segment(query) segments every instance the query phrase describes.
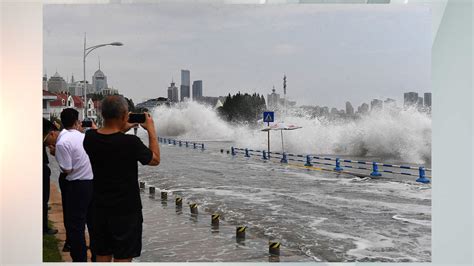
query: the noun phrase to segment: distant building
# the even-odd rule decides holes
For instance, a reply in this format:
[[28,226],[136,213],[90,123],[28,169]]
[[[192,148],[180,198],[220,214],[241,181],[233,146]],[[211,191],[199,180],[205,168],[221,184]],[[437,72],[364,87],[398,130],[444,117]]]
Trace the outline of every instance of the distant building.
[[52,113],[51,112],[51,108],[50,104],[51,102],[56,100],[57,98],[56,94],[50,92],[46,90],[43,90],[43,95],[42,99],[43,107],[43,118],[50,120],[51,118]]
[[337,108],[331,108],[330,114],[333,115],[339,114],[339,112]]
[[419,109],[423,108],[423,97],[418,97],[417,106]]
[[321,108],[321,114],[322,116],[330,114],[329,113],[329,107],[324,106],[324,107]]
[[101,93],[102,91],[103,90],[108,88],[107,79],[107,78],[104,73],[100,70],[100,65],[99,63],[99,68],[94,74],[92,77],[92,83],[93,91],[89,91],[88,93]]
[[192,94],[193,100],[198,98],[202,96],[203,92],[202,80],[197,80],[193,82],[192,89]]
[[373,99],[371,102],[371,111],[378,110],[382,110],[383,108],[383,101],[378,99]]
[[48,85],[47,76],[45,73],[42,79],[42,85],[43,91],[48,91]]
[[416,106],[418,103],[418,93],[414,92],[406,92],[408,93],[404,93],[404,107],[409,107]]
[[58,72],[56,72],[48,81],[48,91],[55,93],[66,92],[67,90],[67,82],[60,76]]
[[180,100],[182,101],[186,98],[190,99],[190,71],[188,70],[181,70],[181,77],[180,96]]
[[168,87],[168,100],[171,102],[179,102],[178,88],[175,85],[174,81],[172,81],[170,85],[170,87]]
[[269,110],[273,110],[277,108],[279,104],[280,100],[280,95],[276,93],[274,87],[272,90],[272,93],[267,95],[267,100],[268,106],[267,106]]
[[389,98],[387,98],[384,102],[384,107],[387,108],[395,108],[396,106],[396,100]]
[[431,108],[432,106],[432,93],[424,93],[424,106],[428,108]]
[[[59,93],[54,95],[56,95],[56,100],[51,101],[49,104],[49,111],[50,115],[59,118],[61,113],[63,109],[68,108],[72,108],[76,109],[79,113],[79,120],[83,120],[84,118],[84,102],[82,97],[78,96],[68,95],[64,93]],[[91,111],[93,110],[88,110]]]
[[365,114],[369,112],[369,105],[367,103],[363,103],[362,105],[358,107],[358,113],[361,114]]
[[117,89],[113,88],[105,88],[107,89],[102,89],[100,93],[101,94],[105,96],[112,95],[118,95],[119,93],[119,91]]
[[354,113],[354,109],[351,103],[349,102],[350,101],[346,102],[346,114],[349,115],[353,115]]

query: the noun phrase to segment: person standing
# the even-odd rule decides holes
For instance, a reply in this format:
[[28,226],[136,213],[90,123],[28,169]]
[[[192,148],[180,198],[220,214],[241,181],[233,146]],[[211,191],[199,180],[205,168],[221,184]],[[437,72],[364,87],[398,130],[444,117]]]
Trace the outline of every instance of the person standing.
[[87,130],[84,142],[84,148],[90,159],[94,176],[94,188],[93,199],[95,207],[94,220],[97,262],[109,262],[113,260],[117,262],[130,262],[135,257],[140,256],[142,244],[142,225],[143,221],[141,200],[138,183],[138,164],[156,166],[160,163],[160,152],[157,137],[153,120],[149,114],[145,112],[146,120],[141,126],[148,132],[149,148],[136,136],[124,133],[137,125],[128,123],[128,104],[122,96],[108,96],[102,102],[101,111],[104,122],[103,127],[97,130]]
[[48,205],[50,193],[50,179],[51,171],[48,165],[49,161],[48,156],[46,150],[46,146],[48,145],[48,141],[52,135],[56,135],[59,133],[57,127],[50,121],[44,118],[43,119],[43,178],[43,234],[48,234],[50,235],[55,234],[59,231],[48,227]]
[[85,238],[85,229],[86,223],[88,228],[92,257],[92,261],[95,261],[95,253],[93,252],[94,238],[94,230],[92,224],[92,204],[93,182],[93,174],[89,159],[83,147],[83,141],[85,136],[82,132],[81,124],[78,118],[79,112],[72,108],[66,108],[60,113],[61,122],[64,128],[60,133],[57,139],[55,147],[55,156],[60,168],[61,173],[65,174],[65,183],[62,188],[66,193],[61,193],[66,196],[65,205],[67,212],[65,214],[66,221],[65,222],[67,234],[70,246],[70,254],[73,262],[87,262],[87,250]]

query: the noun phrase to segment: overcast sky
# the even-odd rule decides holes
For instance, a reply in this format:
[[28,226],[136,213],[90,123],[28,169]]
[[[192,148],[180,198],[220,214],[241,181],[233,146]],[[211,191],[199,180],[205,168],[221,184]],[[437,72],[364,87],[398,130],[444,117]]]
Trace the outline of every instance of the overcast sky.
[[203,80],[203,95],[208,96],[218,96],[239,91],[246,92],[270,93],[273,85],[282,95],[282,77],[286,74],[289,97],[298,103],[343,108],[348,99],[355,107],[374,98],[394,98],[402,105],[403,92],[414,91],[421,93],[431,91],[430,73],[431,59],[431,29],[430,12],[427,7],[399,5],[249,5],[173,4],[123,4],[119,5],[44,5],[44,66],[49,78],[56,70],[68,80],[73,73],[76,80],[83,78],[82,61],[83,38],[86,31],[88,46],[116,41],[124,42],[123,47],[105,47],[97,49],[88,56],[86,77],[88,81],[98,68],[98,57],[100,56],[102,70],[107,76],[109,86],[117,89],[136,103],[149,98],[167,95],[167,89],[173,77],[179,88],[181,69],[190,69],[192,80]]

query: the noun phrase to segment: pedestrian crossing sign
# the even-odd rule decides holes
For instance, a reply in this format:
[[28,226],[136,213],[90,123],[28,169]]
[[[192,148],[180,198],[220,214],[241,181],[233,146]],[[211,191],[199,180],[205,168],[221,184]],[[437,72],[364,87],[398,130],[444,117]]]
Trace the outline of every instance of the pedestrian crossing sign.
[[274,122],[274,112],[264,112],[263,115],[263,121],[266,122]]

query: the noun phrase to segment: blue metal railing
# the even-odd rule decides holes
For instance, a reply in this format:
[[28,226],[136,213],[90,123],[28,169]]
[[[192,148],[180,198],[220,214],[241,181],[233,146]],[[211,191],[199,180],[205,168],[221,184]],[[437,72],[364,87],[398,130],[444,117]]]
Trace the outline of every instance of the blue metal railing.
[[[328,157],[315,156],[310,154],[308,155],[295,154],[291,153],[270,152],[263,150],[245,148],[231,147],[230,152],[231,156],[236,156],[241,153],[244,157],[249,158],[253,156],[261,156],[261,159],[268,160],[275,158],[279,158],[281,163],[288,163],[288,161],[299,162],[303,162],[305,167],[310,167],[314,164],[326,166],[330,166],[330,169],[321,168],[321,169],[339,172],[346,172],[343,168],[361,170],[366,171],[370,171],[370,176],[375,177],[382,177],[384,173],[412,176],[418,177],[415,182],[427,183],[431,183],[431,176],[427,176],[425,172],[431,172],[431,169],[423,166],[418,166],[399,165],[376,162],[362,161]],[[199,143],[188,141],[158,137],[160,143],[178,145],[182,147],[184,142],[186,147],[192,145],[194,149],[200,148],[200,150],[205,150],[204,143]],[[389,170],[385,168],[405,169],[413,171],[417,169],[418,173],[414,173],[399,171]],[[361,165],[370,165],[373,167],[359,166]],[[220,152],[224,152],[222,148]],[[382,166],[382,170],[378,168]],[[298,158],[305,158],[304,160]]]

